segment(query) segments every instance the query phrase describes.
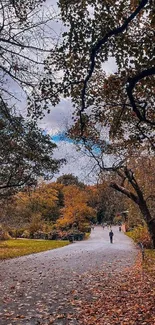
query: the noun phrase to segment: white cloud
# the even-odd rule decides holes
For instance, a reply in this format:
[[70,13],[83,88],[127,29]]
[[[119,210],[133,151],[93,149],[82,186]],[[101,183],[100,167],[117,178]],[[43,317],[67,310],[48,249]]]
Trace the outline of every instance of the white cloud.
[[[59,159],[60,158],[66,158],[67,164],[61,167],[59,174],[54,177],[64,174],[71,173],[79,177],[80,180],[87,183],[93,183],[96,181],[97,169],[93,160],[81,152],[76,150],[75,144],[69,142],[61,141],[57,145],[59,146],[55,151],[54,156]],[[46,114],[44,118],[39,122],[39,126],[52,136],[58,133],[62,133],[72,125],[72,117],[74,109],[70,100],[62,99],[60,103],[55,107],[50,106],[50,114]],[[11,80],[7,80],[7,89],[11,90],[15,97],[17,97],[19,101],[12,99],[12,102],[15,102],[17,107],[25,117],[26,113],[26,98],[25,94],[19,85],[10,79]],[[52,40],[59,35],[63,27],[63,25],[60,21],[52,20],[46,27],[44,31],[50,36]],[[108,73],[112,73],[116,71],[116,64],[113,58],[111,58],[102,65],[103,69]],[[56,12],[58,9],[57,4],[57,0],[47,0],[43,7],[45,16],[47,15],[52,5]]]
[[116,72],[117,72],[117,68],[116,61],[114,57],[109,57],[109,59],[102,64],[102,67],[103,71],[104,71],[108,74],[112,74]]
[[63,165],[60,170],[58,174],[55,175],[55,179],[61,175],[70,173],[76,176],[78,176],[79,180],[86,183],[91,183],[89,184],[96,182],[97,178],[97,173],[98,169],[93,159],[87,156],[82,151],[78,151],[76,150],[76,146],[72,143],[62,141],[57,144],[58,148],[56,149],[54,153],[54,157],[58,159],[65,158],[67,162],[66,165]]
[[67,100],[63,100],[55,107],[53,107],[51,106],[50,114],[46,114],[44,118],[39,122],[39,126],[43,128],[45,130],[51,135],[52,135],[63,132],[64,131],[68,129],[72,124],[72,115],[74,111],[74,109],[72,106],[71,101]]

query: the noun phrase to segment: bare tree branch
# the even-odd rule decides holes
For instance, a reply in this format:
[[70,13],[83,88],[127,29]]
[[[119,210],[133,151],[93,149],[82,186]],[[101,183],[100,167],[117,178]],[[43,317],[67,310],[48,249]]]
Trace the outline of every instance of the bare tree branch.
[[131,199],[137,204],[139,203],[138,197],[133,193],[125,188],[119,185],[114,182],[113,181],[110,185],[110,187],[111,187],[115,189],[123,194],[124,194]]

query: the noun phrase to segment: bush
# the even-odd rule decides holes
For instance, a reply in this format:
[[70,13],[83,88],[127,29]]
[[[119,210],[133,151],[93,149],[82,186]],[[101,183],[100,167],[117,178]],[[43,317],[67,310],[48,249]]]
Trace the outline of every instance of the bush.
[[80,240],[84,239],[84,232],[80,232],[79,230],[71,230],[67,232],[66,232],[63,238],[61,239],[65,240],[69,240],[72,236],[74,239],[75,240]]
[[91,231],[91,226],[83,226],[82,228],[81,226],[79,230],[84,233],[90,233]]
[[9,235],[13,238],[21,238],[23,233],[25,230],[24,228],[15,229],[11,229],[11,227],[8,231]]
[[82,223],[84,224],[80,224],[79,227],[79,231],[82,232],[87,233],[91,232],[91,227],[89,223]]
[[23,234],[20,236],[23,238],[30,238],[30,232],[28,230],[24,230]]
[[130,237],[137,243],[141,242],[145,248],[150,248],[152,247],[152,243],[150,235],[146,226],[139,226],[135,228],[131,231],[126,234]]
[[34,233],[35,233],[41,230],[41,232],[43,227],[43,223],[42,219],[41,214],[37,213],[39,214],[33,214],[31,218],[31,221],[28,228],[30,233],[30,238],[33,238]]
[[48,238],[48,233],[46,233],[48,232],[38,231],[33,234],[33,239],[42,239],[47,240]]
[[0,227],[0,240],[6,240],[11,239],[11,237],[7,231],[1,226]]
[[63,232],[59,230],[54,230],[49,233],[48,234],[48,238],[49,240],[53,240],[62,239],[63,235]]

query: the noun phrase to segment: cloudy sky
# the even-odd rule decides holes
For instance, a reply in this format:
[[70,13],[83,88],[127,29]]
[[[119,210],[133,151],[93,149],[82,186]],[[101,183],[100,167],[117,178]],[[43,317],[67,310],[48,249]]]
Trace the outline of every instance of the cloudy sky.
[[[61,135],[71,126],[72,122],[73,107],[70,100],[62,99],[60,103],[55,107],[50,106],[50,114],[46,114],[44,118],[39,122],[39,126],[44,130],[51,135],[52,140],[57,144],[57,148],[54,154],[56,158],[64,158],[68,161],[61,169],[58,176],[67,173],[71,173],[79,177],[80,180],[88,183],[92,183],[96,181],[97,177],[97,170],[95,167],[95,162],[83,153],[83,151],[77,151],[75,146],[72,142],[67,139],[62,140]],[[14,93],[15,97],[19,99],[17,106],[22,112],[22,114],[26,115],[26,98],[22,92],[21,88],[12,82],[7,80],[9,87]],[[63,28],[61,21],[57,22],[55,21],[51,21],[47,28],[46,32],[48,36],[52,39],[58,35],[59,35]],[[41,10],[43,11],[45,16],[48,15],[51,10],[51,6],[54,6],[54,10],[56,13],[58,9],[55,0],[47,0]],[[114,61],[111,59],[105,63],[103,67],[106,72],[110,73],[115,72],[116,66]]]

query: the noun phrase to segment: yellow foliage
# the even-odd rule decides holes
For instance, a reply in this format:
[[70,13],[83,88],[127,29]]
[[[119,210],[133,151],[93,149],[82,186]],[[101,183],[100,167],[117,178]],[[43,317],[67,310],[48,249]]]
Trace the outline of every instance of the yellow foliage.
[[60,227],[69,227],[72,225],[78,226],[81,222],[85,222],[89,220],[94,216],[96,215],[96,211],[92,208],[88,206],[87,201],[88,199],[86,191],[85,191],[74,185],[64,187],[63,191],[64,195],[64,201],[65,205],[63,209],[61,209],[62,217],[57,221],[57,225]]
[[46,216],[46,214],[56,208],[58,200],[58,190],[52,187],[51,184],[46,184],[42,183],[41,185],[32,191],[28,192],[21,192],[16,195],[16,205],[19,212],[20,210],[23,215],[24,213],[28,216],[30,220],[33,219],[33,215],[38,214],[38,212],[40,216]]
[[133,228],[135,229],[131,231],[126,234],[133,239],[136,243],[140,243],[140,242],[145,246],[143,247],[150,248],[152,244],[151,241],[150,235],[146,226],[140,226],[135,228]]
[[31,224],[30,222],[29,229],[30,233],[32,233],[32,234],[38,231],[38,230],[42,230],[43,225],[43,221],[41,219],[41,214],[37,213],[39,214],[33,214],[32,217]]

